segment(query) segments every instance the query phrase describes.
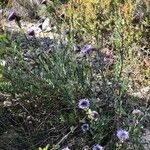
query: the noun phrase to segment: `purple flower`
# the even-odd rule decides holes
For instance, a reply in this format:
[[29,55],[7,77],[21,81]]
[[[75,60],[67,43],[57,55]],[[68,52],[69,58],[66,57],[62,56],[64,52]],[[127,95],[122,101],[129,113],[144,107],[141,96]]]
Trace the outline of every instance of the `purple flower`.
[[88,109],[90,105],[90,103],[88,99],[80,99],[78,105],[79,108],[82,109]]
[[93,47],[91,45],[87,44],[85,45],[84,46],[81,50],[81,53],[85,54],[89,52],[88,51]]
[[89,124],[83,124],[81,127],[82,131],[85,132],[89,130]]
[[122,129],[118,129],[117,132],[117,136],[121,142],[123,142],[129,138],[129,133],[126,131]]
[[15,10],[12,10],[9,14],[7,20],[10,21],[14,21],[12,20],[16,19],[17,15]]
[[32,29],[31,28],[28,32],[29,37],[30,36],[34,36],[35,35],[35,31]]
[[91,120],[96,120],[99,114],[97,114],[99,113],[95,111],[91,111],[89,115],[89,118],[93,119]]
[[103,150],[103,147],[101,145],[97,144],[93,146],[92,149],[93,150]]

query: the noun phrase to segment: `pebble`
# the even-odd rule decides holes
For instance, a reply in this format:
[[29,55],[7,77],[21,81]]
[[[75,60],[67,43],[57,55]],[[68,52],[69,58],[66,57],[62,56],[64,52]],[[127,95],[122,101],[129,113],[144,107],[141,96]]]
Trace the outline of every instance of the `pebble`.
[[3,104],[4,107],[8,107],[12,106],[12,102],[10,101],[4,101]]

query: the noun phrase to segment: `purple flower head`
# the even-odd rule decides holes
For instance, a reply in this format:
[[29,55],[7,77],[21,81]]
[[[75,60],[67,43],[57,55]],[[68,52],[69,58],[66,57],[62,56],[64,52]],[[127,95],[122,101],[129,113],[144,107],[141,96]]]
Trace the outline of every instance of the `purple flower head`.
[[91,120],[96,120],[99,114],[97,113],[99,112],[93,111],[89,114],[89,118],[93,119]]
[[79,108],[82,109],[88,109],[90,105],[90,103],[88,99],[80,99],[78,105]]
[[85,132],[89,130],[89,124],[83,124],[81,127],[82,131]]
[[129,138],[129,133],[126,131],[122,129],[118,129],[117,132],[117,134],[116,134],[120,141],[123,142]]
[[7,18],[8,21],[13,21],[17,16],[16,12],[17,11],[14,10],[10,11],[10,12]]
[[86,44],[86,46],[85,44],[81,50],[81,53],[85,54],[89,52],[89,51],[92,47],[92,45]]
[[30,36],[34,36],[35,35],[35,31],[32,29],[31,28],[28,32],[29,37]]
[[103,147],[101,145],[97,144],[93,146],[92,149],[93,150],[103,150]]

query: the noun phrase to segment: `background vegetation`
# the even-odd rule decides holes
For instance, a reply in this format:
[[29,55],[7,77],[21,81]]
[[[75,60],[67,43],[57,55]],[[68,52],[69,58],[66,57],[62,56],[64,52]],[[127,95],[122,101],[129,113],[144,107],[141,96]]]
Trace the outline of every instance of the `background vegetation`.
[[[100,144],[105,150],[140,150],[144,149],[145,143],[142,138],[143,133],[145,128],[149,128],[149,96],[146,91],[150,85],[150,5],[149,1],[143,0],[90,0],[46,1],[46,5],[39,1],[28,1],[13,0],[11,1],[1,1],[1,8],[3,8],[2,18],[8,18],[8,10],[13,8],[17,11],[17,15],[21,17],[20,23],[28,21],[37,23],[41,17],[49,18],[50,22],[48,25],[53,36],[52,42],[48,41],[48,47],[41,48],[40,39],[51,39],[50,34],[45,30],[40,30],[39,36],[35,35],[31,37],[27,35],[27,31],[22,27],[16,32],[11,32],[5,28],[3,21],[1,21],[2,29],[0,33],[0,126],[0,149],[15,150],[25,149],[30,150],[40,149],[48,144],[47,149],[61,149],[68,147],[73,150],[86,149],[92,149],[93,145]],[[85,110],[79,109],[79,101],[84,98],[89,100],[91,106]],[[120,128],[129,133],[129,138],[122,140],[116,135]],[[93,110],[99,114],[94,119],[90,117]],[[90,126],[85,132],[82,127],[85,123]],[[141,88],[145,90],[139,96],[136,96],[139,92]],[[22,43],[25,43],[26,48],[22,48]]]

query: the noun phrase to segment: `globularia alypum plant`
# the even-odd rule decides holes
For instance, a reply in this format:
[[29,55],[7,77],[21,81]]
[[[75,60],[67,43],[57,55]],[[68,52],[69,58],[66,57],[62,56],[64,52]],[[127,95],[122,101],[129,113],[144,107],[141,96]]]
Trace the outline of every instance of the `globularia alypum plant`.
[[[86,146],[86,148],[94,150],[111,150],[142,149],[141,138],[142,121],[145,114],[136,105],[132,103],[132,97],[129,97],[128,92],[129,78],[123,69],[130,64],[125,64],[128,59],[128,55],[127,51],[132,49],[132,34],[128,32],[134,27],[129,28],[131,19],[132,9],[128,11],[124,8],[133,2],[129,1],[123,4],[118,1],[95,2],[89,1],[83,2],[75,7],[73,1],[64,7],[67,11],[59,16],[54,6],[53,2],[49,4],[45,1],[40,1],[49,9],[53,9],[53,15],[56,20],[56,33],[59,34],[58,38],[52,47],[50,53],[42,52],[38,53],[39,48],[34,48],[31,43],[29,49],[34,54],[32,60],[32,68],[25,59],[19,44],[13,41],[10,45],[11,52],[7,55],[13,59],[14,64],[6,63],[4,71],[6,80],[9,84],[9,92],[11,93],[12,103],[5,101],[4,106],[8,108],[7,113],[18,123],[10,124],[14,127],[16,134],[22,136],[17,138],[23,139],[20,147],[24,144],[27,149],[34,149],[39,146],[43,147],[43,145],[50,144],[44,149],[61,149],[61,147],[67,146],[66,149],[81,149]],[[20,22],[20,18],[14,9],[10,13],[7,19],[9,21],[15,20],[21,28]],[[70,138],[75,139],[76,136],[79,139],[83,139],[84,143],[80,143],[72,147],[67,145]],[[35,39],[36,31],[30,28],[25,35],[38,41],[37,36]],[[108,59],[114,60],[112,68],[108,68],[104,66]],[[102,52],[105,47],[111,47],[113,52],[109,50],[105,52],[107,57],[103,58]],[[69,30],[62,32],[62,27],[69,26]],[[91,61],[93,52],[98,60]],[[93,62],[97,64],[96,69],[92,68]],[[127,14],[122,14],[121,9],[128,12]],[[42,23],[36,25],[42,30]],[[74,51],[76,45],[80,48],[76,51]],[[91,9],[94,12],[93,17],[88,14],[92,14]],[[16,120],[15,116],[19,117]],[[19,121],[24,119],[24,122]],[[15,142],[19,139],[14,139]],[[80,98],[84,96],[86,98]]]

